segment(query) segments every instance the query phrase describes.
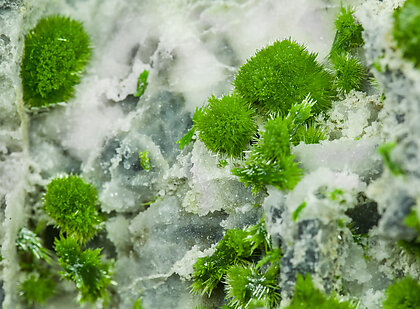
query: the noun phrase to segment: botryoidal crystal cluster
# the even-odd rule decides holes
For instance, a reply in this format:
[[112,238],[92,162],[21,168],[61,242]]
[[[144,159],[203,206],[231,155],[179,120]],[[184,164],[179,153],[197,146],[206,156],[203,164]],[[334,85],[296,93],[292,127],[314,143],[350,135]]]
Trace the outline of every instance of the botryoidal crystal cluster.
[[420,2],[416,0],[364,0],[356,1],[194,0],[87,0],[7,0],[0,3],[0,301],[2,308],[132,308],[137,309],[270,308],[420,308],[420,132]]

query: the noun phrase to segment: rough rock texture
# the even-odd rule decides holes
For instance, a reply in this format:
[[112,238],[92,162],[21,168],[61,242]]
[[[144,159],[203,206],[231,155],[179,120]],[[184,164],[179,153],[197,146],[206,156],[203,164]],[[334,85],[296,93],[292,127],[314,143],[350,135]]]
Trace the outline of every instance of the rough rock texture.
[[0,5],[0,87],[1,91],[0,102],[0,211],[0,219],[2,223],[0,227],[1,255],[3,259],[0,269],[1,290],[0,295],[4,308],[10,308],[18,302],[16,286],[19,275],[19,267],[16,262],[16,250],[15,241],[18,230],[25,222],[25,192],[28,188],[27,184],[29,169],[29,162],[27,154],[27,141],[26,137],[27,119],[23,111],[22,93],[19,76],[20,57],[22,48],[23,15],[22,13],[22,1],[9,1]]
[[[396,277],[405,275],[420,276],[420,266],[394,245],[397,240],[411,240],[416,234],[401,222],[414,206],[420,209],[417,199],[420,193],[420,118],[420,71],[401,58],[390,33],[392,10],[403,1],[347,1],[356,6],[356,17],[363,27],[365,63],[373,73],[379,86],[369,88],[369,93],[353,92],[336,100],[328,114],[318,116],[328,138],[317,145],[300,144],[291,150],[306,175],[292,192],[286,192],[270,187],[263,193],[254,196],[229,171],[237,162],[230,158],[226,167],[217,166],[222,157],[208,151],[200,141],[195,141],[180,152],[177,142],[192,125],[192,112],[212,95],[231,93],[234,75],[238,67],[257,50],[275,40],[290,37],[307,45],[309,50],[319,53],[318,60],[323,61],[327,55],[334,37],[333,20],[340,5],[334,0],[232,0],[228,1],[188,0],[116,0],[10,1],[0,3],[0,238],[2,260],[0,266],[0,298],[3,308],[26,308],[18,296],[18,286],[25,278],[17,262],[15,241],[18,230],[24,225],[34,229],[40,221],[48,225],[43,239],[50,250],[57,231],[42,209],[45,186],[53,177],[65,174],[80,174],[98,189],[102,212],[107,219],[103,230],[88,246],[103,248],[104,257],[115,260],[111,308],[132,308],[134,302],[142,296],[144,308],[185,309],[204,303],[211,308],[223,305],[223,291],[219,289],[211,300],[191,295],[189,289],[194,262],[198,258],[212,253],[215,245],[226,230],[255,224],[265,210],[266,225],[275,245],[283,249],[279,281],[285,306],[292,295],[297,273],[311,273],[318,287],[327,292],[341,292],[346,298],[357,297],[360,301],[360,308],[379,309],[384,290]],[[24,109],[19,71],[25,33],[34,26],[41,17],[57,13],[66,15],[82,21],[92,40],[93,54],[73,99],[46,110],[30,111]],[[74,287],[66,282],[59,282],[60,293],[38,308],[79,308]],[[376,149],[383,141],[397,141],[391,158],[405,170],[406,177],[395,177],[384,166]],[[150,72],[146,91],[140,98],[134,97],[138,77],[145,69]],[[138,152],[149,151],[151,170],[141,168]],[[303,210],[293,220],[293,215],[304,202]]]

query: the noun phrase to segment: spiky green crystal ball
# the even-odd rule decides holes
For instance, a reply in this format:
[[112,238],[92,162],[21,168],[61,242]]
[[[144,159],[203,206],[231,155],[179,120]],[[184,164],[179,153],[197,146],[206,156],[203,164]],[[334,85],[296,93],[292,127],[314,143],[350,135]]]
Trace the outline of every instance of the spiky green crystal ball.
[[312,110],[317,113],[330,107],[333,93],[332,88],[332,77],[321,64],[316,61],[317,54],[308,52],[305,46],[289,39],[286,39],[281,41],[277,41],[273,44],[260,50],[243,65],[239,70],[234,82],[235,88],[239,95],[254,105],[259,110],[263,112],[279,113],[286,115],[288,111],[293,104],[302,102],[309,94],[312,99],[317,101]]
[[25,45],[21,71],[23,87],[23,97],[26,105],[30,107],[40,107],[66,101],[74,95],[74,85],[78,84],[80,79],[80,74],[88,60],[90,55],[89,38],[81,23],[66,17],[60,16],[51,16],[40,20],[36,26],[25,37]]

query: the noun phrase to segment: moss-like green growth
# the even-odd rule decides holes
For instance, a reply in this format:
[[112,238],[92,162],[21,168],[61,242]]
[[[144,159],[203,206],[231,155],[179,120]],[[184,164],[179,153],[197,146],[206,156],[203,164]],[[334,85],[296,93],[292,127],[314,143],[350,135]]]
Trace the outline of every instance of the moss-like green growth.
[[222,239],[217,243],[215,252],[212,255],[200,258],[194,263],[194,272],[193,276],[194,282],[191,287],[194,294],[198,294],[198,293],[211,295],[214,290],[222,279],[229,267],[239,260],[249,256],[249,248],[244,249],[245,245],[241,243],[246,236],[246,233],[241,230],[232,229],[227,231]]
[[[239,180],[247,186],[251,185],[254,194],[264,189],[265,185],[272,185],[281,190],[286,189],[293,189],[302,176],[302,172],[290,151],[291,142],[295,137],[300,127],[305,125],[307,120],[312,116],[311,112],[314,102],[307,97],[299,104],[294,104],[288,112],[287,117],[278,117],[270,119],[266,122],[264,131],[260,133],[261,137],[253,147],[251,152],[244,165],[231,170],[232,174],[239,177]],[[300,141],[296,140],[297,144]]]
[[263,153],[253,151],[243,167],[231,169],[232,174],[239,177],[239,180],[244,183],[245,186],[252,186],[252,192],[256,194],[264,189],[266,185],[272,185],[281,190],[288,189],[292,190],[302,177],[302,172],[298,165],[294,160],[294,156],[290,155],[284,157],[277,162],[268,161],[264,158]]
[[44,199],[44,204],[45,210],[49,216],[55,220],[56,224],[66,235],[74,238],[83,243],[87,241],[93,237],[100,227],[102,220],[98,213],[97,207],[98,203],[97,190],[90,184],[86,183],[79,177],[75,175],[70,175],[66,177],[53,179],[47,186],[47,190]]
[[20,286],[20,295],[24,298],[28,305],[41,304],[45,303],[45,301],[55,293],[55,289],[56,285],[54,281],[50,278],[39,278],[34,275],[29,276],[31,277],[26,278],[24,282]]
[[354,11],[348,8],[341,7],[340,11],[336,19],[335,24],[336,32],[332,48],[332,53],[336,53],[338,54],[350,52],[353,49],[360,47],[364,45],[364,41],[362,35],[363,30],[363,26],[357,23],[353,15]]
[[268,263],[279,267],[281,256],[282,258],[282,252],[280,248],[272,248],[271,246],[266,249],[265,256],[256,264],[256,268],[259,268]]
[[348,53],[336,53],[330,56],[332,62],[335,73],[334,78],[334,85],[338,92],[343,93],[348,93],[353,89],[357,91],[361,90],[362,84],[365,77],[365,68],[360,61],[360,60],[353,56]]
[[314,106],[313,111],[317,113],[330,107],[332,95],[332,77],[325,69],[323,65],[319,64],[316,60],[317,55],[314,53],[309,53],[305,47],[290,39],[286,39],[282,41],[276,41],[274,44],[260,50],[243,65],[239,70],[234,82],[235,88],[238,93],[249,102],[255,104],[258,110],[264,112],[281,113],[283,116],[287,114],[292,105],[305,99],[309,94],[317,102]]
[[80,293],[80,302],[94,302],[100,299],[107,300],[107,287],[111,282],[111,272],[110,274],[111,262],[101,262],[100,249],[93,250],[89,249],[82,251],[77,241],[72,238],[63,238],[59,240],[55,239],[55,248],[60,266],[65,270],[59,273],[66,279],[74,282],[76,287]]
[[71,98],[74,94],[74,85],[78,84],[80,79],[79,74],[81,72],[88,60],[90,55],[89,38],[81,23],[66,17],[60,16],[51,16],[40,20],[36,26],[25,36],[25,44],[24,55],[22,63],[21,74],[23,85],[23,98],[28,107],[40,107],[49,105],[53,103],[64,102]]
[[407,277],[389,286],[385,292],[386,298],[383,303],[384,309],[411,309],[420,308],[420,284],[417,280]]
[[341,7],[340,11],[335,21],[336,33],[334,41],[329,56],[334,72],[334,87],[338,93],[347,93],[353,89],[358,91],[362,89],[362,84],[366,76],[366,70],[358,57],[358,48],[364,45],[364,41],[362,37],[363,27],[357,23],[353,15],[354,11],[348,8]]
[[228,230],[220,241],[216,244],[215,251],[212,255],[204,257],[198,258],[194,266],[194,271],[193,275],[194,283],[191,285],[192,293],[206,295],[210,296],[214,290],[222,280],[229,268],[234,265],[248,262],[258,248],[262,250],[270,246],[268,236],[265,230],[263,219],[259,224],[250,227],[243,230],[235,229]]
[[264,157],[268,161],[275,161],[286,155],[290,155],[290,139],[288,123],[281,117],[278,117],[268,120],[264,127],[265,131],[262,132],[261,137],[257,144],[254,147],[255,151],[258,150]]
[[304,277],[299,274],[297,277],[296,288],[292,299],[290,305],[285,308],[288,309],[305,309],[309,308],[314,309],[355,309],[356,306],[347,301],[341,302],[333,297],[327,297],[320,291],[314,287],[311,276],[308,274]]
[[206,146],[210,150],[217,153],[222,153],[236,157],[241,155],[242,151],[248,147],[250,141],[254,136],[257,130],[256,125],[253,118],[254,112],[244,100],[235,95],[227,95],[219,99],[213,96],[208,101],[207,105],[196,111],[193,119],[195,128],[198,132],[198,137]]
[[402,51],[404,57],[414,62],[416,66],[420,66],[420,52],[419,54],[420,46],[420,2],[417,0],[406,0],[403,6],[394,11],[393,19],[394,18],[393,36],[398,46]]
[[277,282],[279,264],[277,263],[272,265],[264,272],[252,265],[236,265],[229,268],[226,274],[226,295],[229,300],[228,304],[229,308],[239,309],[252,308],[254,304],[257,306],[269,309],[273,308],[277,308],[280,300],[280,289]]

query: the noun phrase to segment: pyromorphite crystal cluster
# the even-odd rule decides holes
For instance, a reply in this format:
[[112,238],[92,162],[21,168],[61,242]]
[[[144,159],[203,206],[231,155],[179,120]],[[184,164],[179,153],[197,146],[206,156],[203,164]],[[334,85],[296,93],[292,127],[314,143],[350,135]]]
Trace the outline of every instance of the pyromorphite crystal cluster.
[[249,228],[244,230],[236,229],[228,230],[222,239],[217,243],[214,254],[210,256],[199,258],[194,265],[194,282],[191,287],[194,293],[198,293],[211,295],[217,286],[223,279],[228,269],[237,263],[246,263],[252,256],[257,248],[258,249],[264,248],[266,237],[255,237],[252,233],[252,229]]
[[[296,144],[302,141],[315,144],[324,138],[322,132],[311,120],[312,115],[329,108],[334,93],[332,76],[316,59],[316,54],[308,52],[304,46],[290,39],[275,42],[275,43],[259,51],[240,68],[235,78],[235,93],[218,99],[212,96],[206,106],[197,109],[193,117],[193,127],[179,142],[182,148],[190,142],[196,132],[199,139],[213,152],[239,158],[248,157],[244,167],[233,168],[232,173],[248,186],[252,184],[254,193],[263,190],[265,185],[270,184],[282,189],[292,189],[300,179],[301,172],[290,153],[291,143]],[[257,133],[255,117],[260,117],[265,128]],[[254,144],[249,155],[249,150],[251,144]]]
[[227,231],[223,237],[216,245],[214,253],[210,256],[199,258],[194,265],[194,282],[191,286],[193,293],[212,295],[213,291],[222,283],[224,283],[227,297],[228,308],[236,309],[243,308],[251,308],[250,304],[270,309],[276,307],[279,303],[280,299],[279,288],[276,282],[279,272],[279,260],[281,256],[281,250],[271,248],[271,241],[265,229],[264,218],[257,224],[244,229],[231,229]]
[[56,283],[49,278],[41,277],[38,278],[34,275],[29,276],[21,285],[20,289],[21,291],[21,295],[25,298],[27,303],[31,306],[37,303],[41,304],[45,303],[47,299],[53,295],[55,291]]
[[307,119],[311,116],[311,107],[313,102],[305,101],[298,105],[294,105],[286,118],[278,117],[268,120],[263,131],[261,133],[261,137],[253,148],[244,165],[240,167],[232,169],[232,173],[240,178],[238,179],[247,186],[252,185],[254,193],[263,190],[265,185],[268,184],[275,186],[280,189],[292,189],[299,181],[302,175],[301,171],[298,167],[297,163],[293,161],[294,157],[291,153],[290,149],[291,145],[290,142],[293,138],[298,127],[304,124]]
[[111,282],[110,270],[111,264],[110,262],[102,262],[101,260],[100,249],[93,250],[89,249],[82,251],[77,241],[72,238],[63,238],[59,240],[57,238],[55,241],[56,250],[60,266],[64,269],[61,273],[64,278],[75,282],[76,286],[80,293],[80,302],[94,302],[99,298],[107,299],[107,287]]
[[52,253],[43,246],[42,241],[34,232],[26,228],[21,228],[17,236],[16,243],[18,254],[19,265],[23,273],[25,273],[25,279],[18,287],[20,294],[28,305],[32,305],[36,303],[45,303],[47,299],[55,294],[56,286],[54,275],[50,270],[50,267],[53,263]]
[[363,26],[357,23],[353,15],[354,11],[348,8],[341,7],[340,11],[335,22],[336,32],[335,38],[329,56],[334,72],[334,85],[339,93],[349,93],[352,89],[359,90],[361,89],[363,80],[365,76],[365,69],[358,56],[358,49],[365,43],[362,36]]
[[403,309],[410,309],[419,308],[420,304],[420,283],[416,280],[410,277],[406,277],[398,281],[388,287],[385,293],[386,298],[383,303],[383,309],[392,309],[396,308]]
[[244,98],[258,109],[265,112],[278,113],[286,115],[292,105],[305,99],[309,93],[316,102],[312,110],[317,113],[330,107],[332,95],[332,80],[331,76],[323,66],[316,61],[317,54],[308,52],[305,46],[290,39],[277,41],[273,44],[260,50],[243,65],[239,70],[234,83],[236,91]]
[[[80,177],[75,175],[55,178],[47,185],[44,197],[44,210],[54,222],[60,233],[60,239],[55,239],[55,249],[59,264],[64,270],[60,272],[63,277],[74,282],[79,293],[79,302],[96,302],[101,298],[105,303],[107,296],[107,287],[111,282],[111,262],[105,262],[101,260],[100,249],[93,250],[89,249],[84,250],[80,247],[93,238],[100,229],[103,220],[98,211],[98,198],[96,189]],[[34,28],[25,36],[25,47],[21,70],[21,74],[23,86],[23,98],[28,108],[48,106],[55,103],[68,101],[74,94],[74,86],[80,81],[80,75],[90,56],[91,50],[88,36],[80,22],[61,16],[50,16],[40,20]],[[21,267],[32,273],[20,286],[21,294],[28,303],[41,303],[53,294],[54,282],[56,274],[40,262],[22,262]],[[49,251],[43,248],[36,234],[26,229],[22,229],[17,240],[17,246],[23,254],[30,254],[38,260],[44,260],[50,264],[56,263],[50,258]]]
[[[364,43],[362,36],[363,27],[355,20],[352,9],[341,8],[336,21],[336,35],[327,62],[328,68],[316,60],[317,55],[308,51],[305,46],[290,39],[278,41],[258,51],[240,67],[235,77],[233,94],[248,104],[247,109],[255,112],[258,131],[253,140],[248,137],[248,145],[231,165],[231,172],[246,186],[251,186],[254,193],[264,192],[268,184],[284,192],[293,189],[304,175],[293,154],[293,146],[302,142],[309,143],[317,143],[326,137],[316,121],[331,105],[332,100],[346,96],[351,90],[361,90],[365,76],[365,69],[359,56],[359,49]],[[282,257],[281,249],[274,249],[268,241],[263,249],[251,250],[250,239],[255,239],[255,229],[242,230],[234,229],[227,230],[223,238],[216,244],[214,254],[199,258],[194,265],[192,292],[210,295],[223,283],[225,292],[225,308],[278,308],[280,301],[280,293],[284,287],[280,284],[282,279],[280,274]],[[314,287],[310,274],[305,274],[303,270],[297,269],[298,273],[295,292],[291,301],[285,300],[286,308],[338,308],[352,309],[357,306],[350,301],[343,301],[334,295],[329,296]],[[209,109],[203,114],[205,107],[197,109],[193,117],[193,128],[180,142],[183,146],[192,140],[194,133],[205,144],[210,151],[221,154],[221,150],[214,147],[215,142],[207,140],[202,136],[199,121],[203,119],[212,124],[213,111]],[[305,201],[300,204],[292,215],[292,221],[299,223],[299,214],[310,204]],[[217,131],[220,139],[234,132],[228,125]],[[342,192],[338,190],[331,193],[331,199],[335,201]],[[282,243],[284,247],[293,246],[292,243]],[[256,226],[265,227],[261,223]],[[222,168],[226,165],[219,164]]]
[[95,302],[99,299],[107,300],[107,286],[111,283],[110,270],[112,263],[108,262],[102,262],[100,253],[100,249],[93,250],[89,249],[83,250],[80,245],[91,239],[96,234],[100,227],[102,220],[99,215],[97,208],[98,204],[97,191],[92,185],[87,183],[81,178],[75,175],[68,176],[54,179],[47,185],[47,191],[44,197],[45,203],[45,209],[48,215],[55,220],[56,224],[60,229],[61,235],[60,239],[55,239],[55,248],[60,266],[65,270],[59,273],[66,279],[74,281],[76,287],[80,293],[80,302]]
[[211,150],[215,152],[225,153],[231,156],[239,156],[246,148],[256,132],[256,126],[253,117],[253,112],[249,107],[246,101],[237,96],[232,95],[225,96],[220,99],[213,96],[208,100],[208,104],[197,112],[195,119],[195,123],[200,140]]
[[340,11],[334,24],[335,24],[336,32],[332,48],[332,51],[339,52],[348,52],[356,48],[363,46],[364,42],[362,35],[363,29],[362,25],[358,24],[355,20],[353,15],[354,11],[348,8],[341,7]]
[[61,232],[84,243],[93,237],[99,228],[99,225],[102,221],[97,210],[98,203],[97,192],[93,186],[85,182],[79,177],[75,175],[70,175],[66,177],[53,179],[47,186],[47,191],[45,195],[45,209],[48,215],[54,219]]
[[35,27],[25,36],[25,44],[24,55],[22,63],[21,74],[23,85],[23,97],[25,102],[28,107],[38,107],[47,106],[54,103],[65,102],[73,96],[74,92],[74,87],[80,80],[79,74],[83,69],[89,58],[90,54],[89,38],[81,23],[66,17],[60,16],[52,16],[41,19]]

